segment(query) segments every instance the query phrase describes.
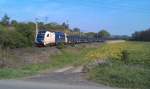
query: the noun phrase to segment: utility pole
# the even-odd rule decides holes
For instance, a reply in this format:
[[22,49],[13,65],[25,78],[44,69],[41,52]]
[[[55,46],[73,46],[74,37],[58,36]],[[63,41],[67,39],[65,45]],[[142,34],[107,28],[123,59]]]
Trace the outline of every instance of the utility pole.
[[68,21],[67,19],[66,22],[65,33],[68,33],[68,31],[67,31],[69,26]]
[[35,37],[35,41],[36,43],[36,39],[39,31],[38,26],[38,18],[36,18],[35,20],[36,30]]
[[69,28],[69,21],[67,19],[66,23],[68,28]]
[[97,32],[97,36],[96,37],[98,42],[99,40],[99,32]]
[[45,20],[45,24],[49,23],[48,22],[48,18],[49,19],[46,15]]

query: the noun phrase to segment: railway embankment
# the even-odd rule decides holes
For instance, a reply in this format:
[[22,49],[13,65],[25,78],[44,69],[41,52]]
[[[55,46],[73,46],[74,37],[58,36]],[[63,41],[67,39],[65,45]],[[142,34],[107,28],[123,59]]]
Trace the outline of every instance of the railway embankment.
[[39,73],[42,71],[57,68],[63,67],[69,65],[77,66],[82,64],[82,63],[86,62],[85,58],[85,54],[91,50],[93,50],[99,47],[101,43],[94,43],[88,44],[84,43],[86,44],[80,44],[73,46],[75,47],[69,46],[67,45],[65,48],[61,49],[59,49],[55,47],[45,47],[37,48],[39,47],[27,48],[9,49],[5,50],[1,50],[1,54],[0,65],[1,66],[0,73],[0,79],[7,79],[24,77],[34,75]]

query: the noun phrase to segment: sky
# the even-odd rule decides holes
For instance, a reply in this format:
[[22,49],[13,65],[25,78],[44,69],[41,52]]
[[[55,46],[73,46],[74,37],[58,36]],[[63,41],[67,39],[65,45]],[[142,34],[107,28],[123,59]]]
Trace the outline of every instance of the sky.
[[[133,32],[143,30],[150,28],[150,0],[0,0],[0,17],[1,17],[6,13],[13,19],[15,19],[19,21],[33,21],[36,19],[34,18],[39,18],[39,21],[52,22],[62,23],[63,22],[68,20],[68,24],[69,23],[71,28],[78,27],[82,30],[80,31],[89,32],[97,32],[101,30],[101,29],[105,29],[109,31],[111,34],[116,35],[131,35]],[[47,16],[47,21],[46,19]]]

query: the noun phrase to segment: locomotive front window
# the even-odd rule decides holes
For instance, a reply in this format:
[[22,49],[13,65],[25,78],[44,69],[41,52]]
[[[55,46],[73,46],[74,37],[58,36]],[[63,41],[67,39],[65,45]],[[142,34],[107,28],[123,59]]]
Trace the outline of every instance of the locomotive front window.
[[38,33],[37,38],[40,39],[44,39],[45,33],[45,31],[42,31]]
[[44,34],[38,34],[37,38],[44,38]]
[[49,34],[47,34],[47,37],[49,37]]

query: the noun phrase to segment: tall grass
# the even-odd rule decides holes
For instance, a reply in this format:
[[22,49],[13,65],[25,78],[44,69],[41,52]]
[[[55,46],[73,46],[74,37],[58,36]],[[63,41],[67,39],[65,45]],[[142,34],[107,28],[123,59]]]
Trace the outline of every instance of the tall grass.
[[88,51],[93,50],[95,49],[91,48],[84,48],[79,46],[77,47],[70,47],[59,50],[62,52],[60,53],[55,55],[51,55],[50,58],[49,62],[48,63],[36,64],[28,65],[18,68],[1,68],[0,71],[0,79],[4,79],[17,78],[33,75],[34,75],[44,70],[56,68],[61,68],[65,66],[71,65],[76,66],[80,65],[86,62],[85,58],[85,54],[86,55]]
[[[93,68],[89,73],[89,79],[90,79],[97,82],[112,86],[122,87],[126,88],[141,89],[149,89],[150,85],[150,47],[150,43],[134,42],[126,42],[126,43],[108,44],[103,46],[103,47],[96,50],[98,60],[99,59],[104,57],[101,55],[105,55],[104,58],[108,58],[106,59],[110,61],[104,65],[100,65]],[[129,52],[128,59],[128,64],[125,64],[125,63],[121,61],[122,56],[121,51],[125,49]],[[96,59],[94,57],[90,57],[94,60]],[[93,51],[89,53],[95,53],[95,51]],[[109,52],[104,52],[107,51]],[[102,51],[103,50],[105,51]]]

